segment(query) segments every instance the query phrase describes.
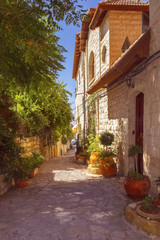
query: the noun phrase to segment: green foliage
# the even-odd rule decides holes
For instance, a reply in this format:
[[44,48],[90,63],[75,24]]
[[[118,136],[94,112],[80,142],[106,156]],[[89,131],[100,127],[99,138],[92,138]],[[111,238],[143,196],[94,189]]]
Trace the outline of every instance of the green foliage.
[[88,118],[89,126],[88,133],[93,135],[95,138],[95,132],[96,134],[95,127],[95,115],[96,113],[95,100],[96,93],[93,94],[88,97],[88,110],[89,120]]
[[46,11],[40,8],[34,4],[28,4],[27,1],[21,0],[23,1],[10,0],[6,1],[0,0],[0,39],[1,43],[0,48],[1,55],[0,56],[0,88],[6,90],[10,86],[14,87],[18,85],[22,87],[29,86],[32,82],[32,89],[34,86],[35,90],[39,84],[43,82],[46,86],[50,84],[57,76],[57,71],[63,69],[62,63],[64,60],[62,53],[65,49],[58,44],[58,39],[55,34],[56,34],[56,26],[54,27],[50,24],[45,21]]
[[55,24],[56,26],[57,22],[64,20],[66,23],[67,24],[74,23],[72,24],[77,25],[80,18],[82,19],[84,12],[82,9],[82,5],[79,5],[78,0],[46,0],[39,0],[35,2],[34,0],[26,0],[26,2],[30,2],[32,5],[32,6],[36,5],[39,9],[43,9],[46,12],[47,18],[48,23],[53,23],[54,26]]
[[145,197],[144,197],[143,201],[140,206],[140,209],[146,211],[153,211],[156,207],[155,203],[154,205],[153,203],[153,199],[147,196]]
[[137,155],[141,153],[143,153],[143,148],[141,146],[137,145],[131,145],[129,148],[128,152],[128,156],[131,157],[135,158],[134,159],[134,169],[136,173],[137,171]]
[[62,136],[61,140],[62,142],[62,144],[67,144],[67,140],[68,141],[66,136]]
[[102,133],[101,134],[99,138],[101,144],[105,146],[109,146],[113,143],[114,139],[114,135],[111,133],[107,131],[106,131]]
[[128,152],[128,156],[131,157],[135,157],[137,154],[142,153],[143,153],[143,148],[141,146],[137,145],[131,145],[129,148]]
[[99,142],[100,144],[99,140],[99,137],[97,136],[94,137],[93,133],[92,135],[91,133],[88,137],[89,144],[87,152],[89,153],[94,152],[99,152],[100,151]]
[[129,178],[137,180],[143,180],[144,178],[144,176],[136,171],[130,171],[128,175]]
[[27,177],[28,177],[32,169],[31,168],[30,161],[29,163],[27,156],[26,158],[16,159],[12,164],[12,172],[9,174],[13,177],[17,179],[19,179],[23,180]]
[[117,156],[116,155],[115,152],[111,149],[106,150],[102,149],[99,153],[98,156],[98,158],[103,158],[112,156],[113,157]]
[[63,53],[66,52],[64,48],[58,44],[58,40],[56,33],[59,27],[56,21],[65,20],[68,24],[72,22],[76,24],[81,14],[80,10],[81,6],[78,5],[77,0],[67,0],[63,1],[51,0],[0,0],[0,68],[0,152],[0,173],[4,173],[13,174],[13,165],[17,163],[17,171],[24,165],[24,172],[18,172],[24,176],[27,169],[27,160],[21,157],[22,149],[15,139],[18,136],[23,134],[25,129],[27,135],[39,135],[47,138],[48,145],[53,144],[63,135],[69,137],[71,136],[70,123],[73,118],[70,105],[68,102],[68,94],[63,83],[61,84],[56,82],[58,72],[64,68],[62,64],[64,61]]
[[24,178],[28,177],[33,170],[34,168],[39,167],[43,162],[43,158],[39,153],[35,152],[33,152],[31,156],[25,157],[20,158],[22,159],[17,159],[13,162],[12,167],[12,176],[15,178],[26,179]]
[[19,143],[15,140],[15,138],[18,134],[20,131],[19,125],[20,127],[21,123],[21,122],[16,113],[9,108],[12,108],[12,104],[9,97],[5,94],[1,94],[0,97],[0,173],[3,174],[9,174],[12,170],[11,164],[16,159],[21,159],[21,154],[23,150]]
[[44,159],[43,156],[42,157],[39,153],[35,152],[32,152],[32,155],[28,157],[26,157],[27,162],[28,160],[28,165],[31,170],[35,169],[36,167],[39,168],[42,164]]
[[59,139],[60,135],[64,135],[68,139],[72,137],[72,131],[70,126],[70,122],[71,122],[73,118],[70,105],[68,102],[68,98],[69,92],[65,90],[65,85],[56,82],[52,82],[52,85],[49,87],[43,88],[43,84],[39,86],[36,91],[31,87],[22,92],[23,91],[16,91],[10,90],[10,93],[16,104],[16,109],[18,113],[23,120],[26,127],[26,135],[39,135],[47,138],[49,143],[52,144],[56,143]]
[[88,149],[89,144],[88,137],[84,138],[86,139],[82,139],[81,144],[83,148],[84,149]]

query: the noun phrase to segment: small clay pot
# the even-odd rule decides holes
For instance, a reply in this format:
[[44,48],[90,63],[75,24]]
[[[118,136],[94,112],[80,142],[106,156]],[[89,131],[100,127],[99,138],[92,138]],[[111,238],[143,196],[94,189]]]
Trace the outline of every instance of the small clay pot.
[[23,188],[27,186],[28,184],[28,177],[26,177],[26,178],[22,180],[23,179],[20,179],[16,178],[15,181],[15,186],[18,188]]

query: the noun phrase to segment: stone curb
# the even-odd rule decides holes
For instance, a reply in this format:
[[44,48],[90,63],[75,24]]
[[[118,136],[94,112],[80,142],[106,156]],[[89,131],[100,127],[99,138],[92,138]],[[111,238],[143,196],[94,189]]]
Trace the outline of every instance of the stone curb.
[[137,226],[138,229],[141,229],[149,234],[152,234],[156,236],[160,237],[160,221],[158,220],[154,220],[149,218],[143,217],[137,214],[136,210],[135,210],[139,202],[135,203],[133,203],[128,205],[125,210],[125,219],[130,223]]

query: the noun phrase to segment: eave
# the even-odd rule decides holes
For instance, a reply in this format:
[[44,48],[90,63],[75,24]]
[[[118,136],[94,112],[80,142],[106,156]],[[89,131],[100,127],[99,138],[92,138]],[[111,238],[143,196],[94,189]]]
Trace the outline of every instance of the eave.
[[95,13],[89,26],[91,30],[93,30],[101,25],[101,24],[103,20],[105,15],[106,15],[107,11],[113,10],[122,11],[139,11],[149,13],[149,6],[148,2],[143,4],[117,4],[104,2],[100,2],[97,7]]
[[72,78],[76,78],[77,71],[79,63],[81,51],[80,53],[80,33],[79,33],[77,34],[76,35],[76,40],[75,44],[74,57],[73,65]]
[[94,14],[95,10],[94,8],[90,8],[89,10],[88,17],[89,17],[88,21],[84,19],[83,21],[82,19],[81,28],[81,32],[76,35],[76,40],[75,44],[74,57],[73,65],[72,78],[76,78],[79,62],[81,54],[81,52],[85,52],[86,42],[86,41],[88,37],[89,26],[92,18]]
[[143,34],[123,55],[105,72],[104,73],[88,90],[87,92],[88,94],[92,94],[97,91],[101,89],[101,88],[105,88],[112,83],[113,83],[125,74],[129,72],[132,69],[146,58],[149,56],[149,52],[150,34],[150,29],[148,29],[148,31]]

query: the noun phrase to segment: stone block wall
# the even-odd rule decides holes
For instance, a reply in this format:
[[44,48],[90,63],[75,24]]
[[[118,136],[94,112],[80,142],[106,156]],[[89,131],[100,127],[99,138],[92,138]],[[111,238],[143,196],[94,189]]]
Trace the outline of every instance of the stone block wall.
[[[100,54],[99,52],[100,56],[100,74],[102,74],[109,68],[110,60],[110,49],[109,38],[110,34],[109,27],[109,14],[107,13],[100,27]],[[106,47],[106,61],[104,62],[102,58],[103,50],[104,47]]]
[[23,139],[18,138],[17,141],[20,142],[21,145],[25,150],[24,156],[28,156],[33,152],[39,152],[40,154],[40,141],[39,137],[35,136],[34,137],[22,138]]
[[87,50],[88,52],[87,56],[88,54],[88,59],[85,60],[88,61],[88,70],[87,68],[88,72],[88,77],[89,83],[88,81],[88,86],[92,83],[89,78],[89,61],[91,52],[93,51],[94,55],[94,81],[96,81],[100,76],[100,54],[99,56],[100,50],[100,33],[99,28],[96,28],[96,29],[92,31],[93,30],[89,30],[88,37],[87,48],[88,46]]
[[160,44],[159,45],[160,40],[159,42],[160,36],[160,23],[159,19],[160,13],[160,1],[158,0],[150,0],[150,20],[151,34],[151,38],[150,53],[152,54],[159,50],[160,50],[159,46]]
[[120,57],[122,53],[121,49],[126,37],[128,36],[130,43],[132,44],[139,38],[142,33],[142,12],[130,11],[110,11],[109,14],[109,18],[110,38],[110,65],[111,65]]
[[57,145],[48,146],[47,143],[46,139],[39,138],[38,136],[33,136],[35,137],[29,137],[21,139],[18,138],[17,141],[19,141],[21,145],[24,149],[25,153],[24,152],[24,156],[28,156],[31,155],[32,152],[37,152],[41,154],[47,162],[55,157],[60,156],[66,153],[67,152],[67,148],[69,148],[69,143],[68,143],[65,145],[62,144],[61,141],[59,141],[55,144]]

